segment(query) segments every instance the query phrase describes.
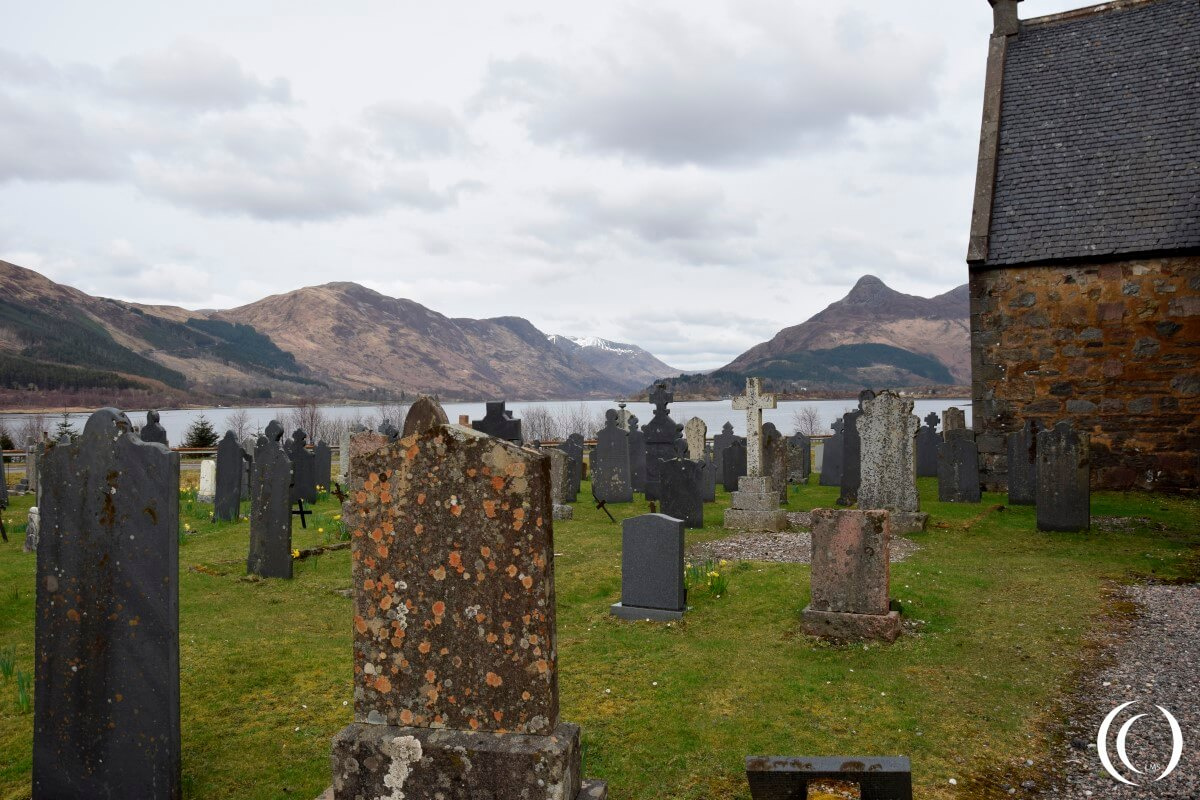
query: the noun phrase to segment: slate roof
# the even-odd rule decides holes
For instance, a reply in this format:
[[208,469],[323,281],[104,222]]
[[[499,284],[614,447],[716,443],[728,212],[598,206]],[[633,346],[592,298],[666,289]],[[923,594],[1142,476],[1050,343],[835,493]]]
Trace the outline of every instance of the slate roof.
[[1004,72],[999,142],[987,265],[1003,265],[1119,254],[1168,252],[1200,247],[1200,2],[1196,0],[1151,0],[1023,22],[1019,33],[1008,40]]

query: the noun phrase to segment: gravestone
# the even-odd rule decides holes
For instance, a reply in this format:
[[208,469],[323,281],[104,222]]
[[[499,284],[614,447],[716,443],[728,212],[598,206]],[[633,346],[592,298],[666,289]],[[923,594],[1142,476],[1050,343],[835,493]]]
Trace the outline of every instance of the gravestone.
[[[366,454],[383,447],[390,441],[397,441],[383,433],[363,430],[352,434],[350,444],[348,463],[352,466],[356,460]],[[359,489],[354,482],[353,469],[347,479],[346,492]]]
[[583,468],[585,440],[581,434],[575,433],[568,436],[560,448],[568,458],[568,485],[565,489],[565,496],[569,498],[568,502],[572,503],[576,501],[581,487]]
[[840,487],[841,492],[836,504],[843,506],[849,506],[856,503],[861,482],[861,440],[857,425],[862,414],[864,401],[875,396],[874,392],[870,390],[860,391],[858,408],[843,415],[842,474]]
[[[731,422],[724,422],[721,433],[716,434],[713,439],[716,467],[722,481],[724,474],[724,465],[723,458],[725,449],[729,447],[738,437],[734,434]],[[731,491],[728,486],[724,488]]]
[[178,564],[179,508],[179,456],[161,444],[142,442],[125,413],[107,407],[92,414],[74,444],[61,443],[48,452],[42,469],[43,495],[40,513],[43,530],[37,545],[34,722],[32,798],[135,798],[177,800],[181,795]]
[[669,415],[668,405],[673,401],[673,393],[666,384],[659,382],[649,396],[650,402],[655,405],[652,420],[641,428],[645,438],[646,462],[644,495],[647,500],[658,500],[660,496],[660,478],[661,462],[675,458],[675,443],[680,437],[679,427]]
[[1087,531],[1090,527],[1090,438],[1087,434],[1074,431],[1068,422],[1060,421],[1051,429],[1043,430],[1037,434],[1036,499],[1037,530],[1057,532]]
[[1020,430],[1009,433],[1007,438],[1008,490],[1008,504],[1013,505],[1034,505],[1036,500],[1037,453],[1037,436],[1040,426],[1036,420],[1028,419]]
[[241,500],[248,501],[250,497],[250,479],[252,471],[253,456],[257,443],[257,437],[253,436],[249,436],[241,442],[243,456],[242,483]]
[[283,428],[278,421],[272,420],[256,446],[251,484],[250,538],[247,571],[260,577],[290,579],[292,575],[291,541],[292,533],[291,492],[294,464],[282,447]]
[[718,477],[715,462],[715,455],[712,445],[707,445],[704,454],[704,459],[705,468],[703,472],[703,502],[708,503],[716,502],[716,485]]
[[673,620],[682,618],[686,607],[686,591],[684,583],[684,549],[685,543],[684,522],[667,514],[655,513],[625,519],[622,523],[622,568],[621,601],[610,606],[610,613],[621,618],[637,620]]
[[316,503],[316,469],[315,454],[309,451],[306,446],[307,434],[301,429],[297,429],[284,447],[286,454],[292,462],[293,472],[292,477],[293,481],[290,494],[290,499],[293,504],[300,500],[310,504]]
[[943,440],[943,436],[937,429],[940,419],[934,411],[925,416],[925,425],[921,426],[917,434],[916,473],[918,477],[937,477],[937,452],[938,446]]
[[313,449],[314,476],[315,486],[319,491],[327,491],[331,488],[332,470],[332,451],[330,447],[325,441],[321,439]]
[[762,425],[763,442],[764,474],[769,475],[778,494],[780,503],[787,504],[788,478],[788,458],[787,445],[782,434],[773,423],[767,423]]
[[23,547],[23,551],[29,553],[36,553],[40,529],[40,512],[38,507],[34,506],[29,509],[27,519],[26,532]]
[[507,441],[522,442],[521,421],[513,418],[512,412],[505,409],[505,401],[486,402],[486,412],[484,418],[471,423],[473,429]]
[[978,457],[978,450],[973,431],[963,428],[945,430],[944,441],[938,446],[938,497],[940,502],[978,503],[981,499]]
[[950,407],[945,410],[943,414],[943,434],[953,430],[961,430],[966,429],[965,414],[963,410],[956,407]]
[[449,419],[439,402],[433,398],[421,394],[410,407],[405,418],[402,434],[403,439],[415,433],[425,431],[435,426],[449,424]]
[[9,496],[7,484],[7,470],[4,458],[3,453],[0,453],[0,512],[9,506]]
[[201,503],[210,504],[214,503],[216,491],[216,462],[212,459],[205,459],[201,461],[200,468],[199,487],[197,497],[197,501]]
[[857,424],[861,445],[861,481],[858,496],[858,506],[863,509],[887,509],[893,511],[916,512],[921,509],[916,485],[915,460],[916,435],[920,426],[917,417],[912,414],[914,402],[891,391],[885,391],[863,401],[863,413]]
[[141,429],[138,434],[142,441],[159,443],[169,447],[168,437],[164,427],[160,423],[160,413],[156,410],[151,410],[147,412],[147,422]]
[[389,440],[395,440],[400,438],[401,432],[392,422],[389,418],[384,418],[379,428],[379,433]]
[[843,433],[844,419],[840,418],[832,423],[831,427],[834,433],[825,440],[823,447],[822,464],[819,476],[819,485],[826,486],[840,486],[843,472],[844,438]]
[[[362,487],[343,507],[352,542],[354,721],[335,736],[332,748],[333,786],[325,796],[334,800],[443,797],[447,800],[604,800],[605,786],[581,781],[580,729],[559,719],[552,531],[548,463],[539,453],[461,426],[439,426],[354,458],[351,482]],[[624,438],[612,409],[610,426]]]
[[31,442],[27,446],[25,451],[26,491],[35,495],[35,502],[40,501],[39,484],[39,464],[40,458],[44,451],[44,444]]
[[684,424],[684,432],[688,453],[688,458],[694,461],[702,460],[707,440],[707,424],[698,417],[693,417]]
[[216,487],[214,503],[214,519],[218,521],[236,521],[240,515],[240,506],[242,495],[244,468],[246,461],[245,454],[233,431],[227,431],[217,447],[216,462]]
[[573,519],[573,507],[569,504],[574,498],[568,499],[567,492],[569,485],[569,460],[566,454],[555,448],[549,447],[540,449],[550,461],[550,481],[553,519],[558,520]]
[[630,428],[628,432],[628,443],[630,458],[630,466],[631,484],[634,491],[644,493],[646,485],[647,457],[645,434],[639,426],[639,418],[635,415],[629,415],[628,422]]
[[862,800],[913,800],[910,759],[906,757],[843,756],[827,757],[774,757],[748,756],[745,760],[746,773],[752,800],[802,800],[809,796],[809,783],[835,781],[857,784],[859,791],[856,796]]
[[339,466],[338,470],[339,480],[339,484],[343,487],[347,486],[349,467],[350,438],[353,432],[349,426],[342,430],[340,435],[339,450]]
[[689,449],[685,443],[679,442],[676,458],[663,462],[660,474],[660,509],[663,514],[682,521],[687,528],[702,528],[704,523],[703,514],[704,510],[703,493],[704,473],[706,465],[704,461],[694,461],[688,458]]
[[627,432],[631,430],[632,426],[636,424],[632,419],[634,415],[631,411],[627,410],[627,403],[623,402],[618,402],[618,424],[621,429]]
[[812,453],[812,439],[804,433],[797,432],[790,437],[787,444],[788,472],[789,482],[802,485],[806,484],[811,473]]
[[634,499],[630,476],[630,465],[627,433],[619,428],[616,409],[609,409],[606,413],[606,426],[598,432],[596,438],[597,442],[591,453],[592,491],[596,500],[611,503],[630,502]]
[[[737,491],[732,493],[730,506],[724,513],[724,527],[735,530],[776,532],[787,530],[786,512],[779,508],[780,492],[769,473],[772,465],[764,464],[764,441],[762,419],[762,410],[776,408],[776,398],[772,395],[762,393],[761,378],[747,378],[745,395],[733,398],[733,409],[746,411],[746,475],[737,480]],[[735,445],[726,450],[726,459],[738,457]],[[783,471],[786,477],[786,453],[782,452]]]
[[890,609],[890,527],[889,512],[882,510],[839,510],[818,508],[811,512],[812,541],[811,582],[811,602],[802,613],[804,632],[809,635],[846,641],[869,639],[894,641],[900,633],[899,613]]
[[740,479],[746,475],[747,463],[745,440],[737,436],[734,441],[725,448],[723,459],[723,466],[722,483],[727,492],[733,492],[738,490]]

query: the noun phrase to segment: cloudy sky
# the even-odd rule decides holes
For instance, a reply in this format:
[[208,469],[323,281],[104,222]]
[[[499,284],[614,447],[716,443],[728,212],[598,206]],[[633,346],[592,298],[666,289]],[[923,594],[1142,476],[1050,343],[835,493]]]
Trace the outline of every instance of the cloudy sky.
[[[196,308],[225,308],[308,285],[348,279],[454,316],[524,315],[545,332],[597,336],[639,344],[685,370],[713,367],[818,311],[870,272],[901,291],[930,297],[963,283],[990,11],[986,0],[756,0],[653,2],[254,2],[7,3],[0,54],[0,257],[95,294]],[[1083,0],[1030,0],[1021,5],[1025,18],[1086,5]]]

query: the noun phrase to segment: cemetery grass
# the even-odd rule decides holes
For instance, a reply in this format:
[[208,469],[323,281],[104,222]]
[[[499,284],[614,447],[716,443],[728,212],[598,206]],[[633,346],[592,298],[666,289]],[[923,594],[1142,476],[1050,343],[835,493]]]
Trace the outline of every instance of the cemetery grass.
[[[932,513],[931,530],[911,536],[921,548],[905,562],[892,565],[892,594],[904,607],[905,633],[894,646],[834,646],[803,636],[799,616],[809,597],[808,565],[744,563],[720,567],[731,579],[722,598],[694,588],[685,620],[673,624],[618,621],[607,613],[620,590],[620,528],[586,502],[586,482],[572,521],[556,525],[556,578],[562,718],[583,726],[585,775],[607,779],[613,798],[748,798],[742,766],[744,755],[908,755],[913,759],[916,797],[1007,797],[994,775],[1021,777],[1025,761],[1048,759],[1060,698],[1090,654],[1089,642],[1113,610],[1106,590],[1115,581],[1196,578],[1198,500],[1131,494],[1096,494],[1093,514],[1134,519],[1118,532],[1038,534],[1032,508],[995,509],[1005,498],[987,493],[981,505],[938,504],[934,480],[920,480],[923,508]],[[248,522],[209,523],[210,509],[187,497],[182,503],[180,562],[183,777],[186,798],[313,798],[329,783],[329,740],[351,717],[350,601],[337,592],[349,588],[349,552],[336,551],[298,562],[294,581],[245,579]],[[34,558],[20,551],[29,497],[20,497],[5,514],[11,542],[0,546],[0,648],[16,647],[18,669],[33,673]],[[17,709],[15,679],[0,678],[0,800],[29,797],[33,716]],[[306,532],[296,529],[294,548],[338,540],[338,506],[324,498]],[[793,489],[790,510],[832,505],[837,489],[810,485]],[[717,504],[706,506],[706,528],[688,532],[688,544],[729,535],[719,526],[728,495],[720,492]],[[641,502],[609,506],[618,520],[648,510]]]

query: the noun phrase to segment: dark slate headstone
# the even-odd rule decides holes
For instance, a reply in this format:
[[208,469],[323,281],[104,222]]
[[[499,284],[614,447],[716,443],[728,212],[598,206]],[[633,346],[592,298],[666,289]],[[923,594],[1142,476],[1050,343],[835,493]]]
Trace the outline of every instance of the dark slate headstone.
[[860,800],[913,800],[910,760],[906,757],[837,756],[831,757],[772,757],[748,756],[744,762],[752,800],[803,800],[809,796],[808,789],[810,782],[835,781],[858,784]]
[[675,458],[675,442],[681,438],[681,427],[669,415],[668,404],[673,401],[673,393],[665,383],[658,383],[648,399],[655,405],[652,420],[641,428],[645,436],[646,458],[646,475],[644,495],[647,500],[658,500],[660,496],[660,476],[661,462]]
[[321,439],[314,448],[313,452],[315,485],[326,491],[330,490],[332,477],[332,451],[330,447],[325,441]]
[[627,433],[619,427],[618,412],[614,409],[609,409],[606,413],[606,425],[597,434],[597,442],[591,453],[592,490],[596,500],[611,503],[633,501],[633,492],[630,477],[630,466]]
[[937,453],[939,444],[943,441],[943,436],[937,429],[940,419],[937,413],[931,411],[925,418],[925,424],[919,428],[917,436],[916,451],[916,471],[917,477],[937,477]]
[[168,437],[164,427],[160,423],[160,413],[156,410],[151,410],[147,412],[147,422],[139,432],[139,437],[145,442],[154,442],[162,444],[169,447]]
[[250,481],[252,470],[253,456],[257,441],[257,437],[249,436],[241,442],[243,455],[242,484],[241,499],[247,502],[250,498]]
[[788,489],[788,459],[787,446],[783,436],[773,423],[767,422],[762,425],[763,455],[763,474],[771,477],[774,490],[778,494],[780,503],[786,504]]
[[280,444],[284,428],[274,419],[268,426],[265,435],[259,438],[255,451],[251,490],[250,541],[247,569],[249,573],[267,577],[292,578],[291,538],[292,533],[291,490],[293,478],[293,463]]
[[214,519],[220,521],[233,521],[239,518],[245,460],[245,454],[233,431],[227,431],[217,447],[216,462],[216,488],[214,500]]
[[811,470],[811,438],[803,433],[798,432],[788,439],[788,475],[790,483],[803,484],[807,483]]
[[297,429],[284,447],[287,455],[292,462],[293,468],[293,483],[291,488],[290,497],[292,504],[302,499],[307,503],[311,504],[316,502],[316,473],[315,454],[309,451],[306,446],[306,433],[301,429]]
[[1026,420],[1021,430],[1009,432],[1007,439],[1008,483],[1008,504],[1013,505],[1034,505],[1036,500],[1037,450],[1037,436],[1040,426],[1036,420]]
[[738,437],[724,450],[723,463],[723,474],[722,478],[724,487],[728,492],[733,492],[738,490],[740,478],[746,475],[747,469],[746,444],[744,438]]
[[0,512],[9,506],[9,495],[7,485],[7,469],[3,454],[0,452]]
[[583,467],[585,440],[581,434],[575,433],[568,436],[559,448],[568,456],[568,486],[565,494],[570,498],[569,502],[575,502],[581,487]]
[[977,445],[974,439],[974,433],[969,429],[959,428],[944,431],[944,441],[938,446],[938,496],[940,502],[951,502],[974,503],[980,502],[981,494]]
[[723,457],[725,449],[738,437],[734,434],[732,425],[729,421],[723,424],[721,433],[714,435],[713,440],[716,467],[719,480],[723,479],[724,474]]
[[684,584],[684,522],[665,514],[647,514],[626,519],[622,523],[622,576],[621,601],[610,608],[611,614],[628,619],[680,619],[686,607],[686,590]]
[[127,415],[107,407],[92,414],[75,444],[59,444],[47,452],[42,469],[41,534],[37,547],[34,722],[32,797],[36,800],[55,798],[143,798],[150,800],[179,800],[181,763],[178,616],[179,456],[160,444],[143,442],[133,431]]
[[660,507],[663,514],[683,521],[687,528],[702,528],[704,523],[703,515],[704,509],[703,492],[704,472],[707,465],[703,462],[693,461],[687,458],[688,452],[687,445],[681,442],[675,459],[662,462],[660,476]]
[[638,426],[639,421],[637,415],[630,415],[627,420],[629,425],[628,440],[630,459],[630,471],[632,488],[636,492],[645,492],[646,486],[647,455],[645,434]]
[[421,394],[410,407],[405,418],[402,434],[404,438],[417,433],[421,433],[440,425],[449,425],[449,419],[439,402],[433,398]]
[[843,434],[844,420],[839,418],[832,423],[833,435],[826,439],[823,446],[822,464],[819,476],[819,485],[826,486],[841,486],[844,450],[843,446],[844,438]]
[[1060,532],[1087,531],[1090,527],[1090,436],[1074,431],[1068,422],[1061,421],[1052,428],[1037,433],[1036,500],[1037,526],[1039,530]]
[[704,458],[705,468],[703,472],[703,502],[708,503],[715,502],[716,496],[716,485],[718,478],[713,447],[710,443],[705,449]]
[[522,442],[521,421],[513,418],[511,411],[505,411],[505,401],[486,402],[486,412],[483,419],[472,421],[472,428],[476,430],[507,441]]

